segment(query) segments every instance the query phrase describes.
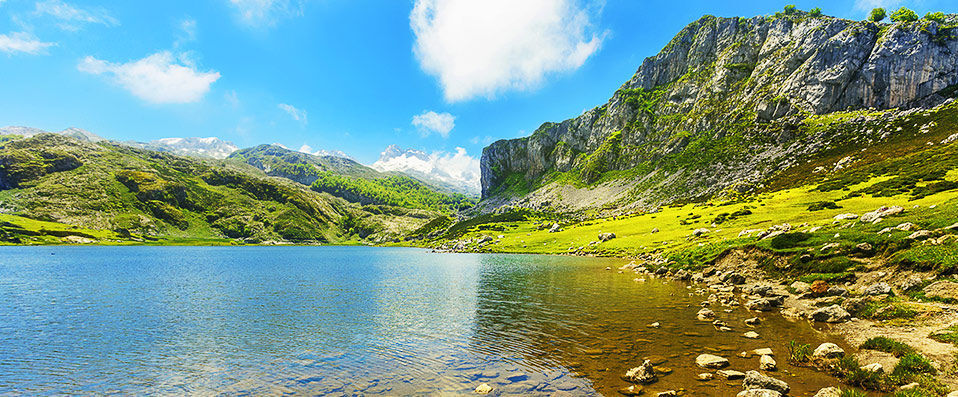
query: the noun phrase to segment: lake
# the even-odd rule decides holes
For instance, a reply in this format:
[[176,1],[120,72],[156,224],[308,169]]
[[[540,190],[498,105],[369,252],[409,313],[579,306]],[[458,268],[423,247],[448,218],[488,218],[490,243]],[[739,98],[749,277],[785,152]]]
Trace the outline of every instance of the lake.
[[[716,309],[717,316],[732,326],[735,332],[719,332],[709,323],[694,319],[703,297],[683,283],[660,280],[633,281],[634,275],[611,272],[627,260],[526,255],[440,254],[418,249],[354,247],[0,247],[0,394],[323,394],[373,394],[402,395],[471,394],[478,384],[488,383],[504,394],[543,395],[613,395],[628,384],[619,377],[647,357],[653,357],[674,371],[645,389],[652,392],[684,388],[692,395],[732,395],[741,390],[741,381],[696,382],[695,356],[709,352],[730,358],[734,370],[758,369],[758,358],[738,358],[739,351],[772,347],[781,370],[773,375],[790,383],[797,397],[836,383],[828,376],[786,365],[785,346],[791,340],[814,344],[835,339],[802,322],[790,322],[774,314],[758,315],[766,320],[755,329],[763,338],[746,340],[742,320],[755,315],[739,308],[729,313]],[[660,329],[646,326],[660,321]]]

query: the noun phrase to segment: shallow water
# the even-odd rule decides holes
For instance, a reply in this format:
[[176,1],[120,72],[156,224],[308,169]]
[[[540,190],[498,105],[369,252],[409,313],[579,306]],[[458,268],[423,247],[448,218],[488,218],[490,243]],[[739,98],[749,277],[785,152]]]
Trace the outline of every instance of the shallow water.
[[[776,315],[760,315],[766,321],[755,329],[763,339],[745,339],[743,319],[754,315],[740,308],[730,313],[715,311],[736,330],[725,334],[694,318],[703,296],[692,296],[684,283],[659,281],[634,282],[632,275],[603,270],[606,266],[619,267],[623,260],[516,255],[437,254],[415,249],[350,247],[0,247],[0,394],[97,394],[101,393],[150,394],[470,394],[479,383],[488,383],[504,394],[617,395],[616,390],[629,385],[618,377],[646,357],[657,357],[675,371],[645,389],[650,392],[684,388],[692,395],[732,395],[741,390],[741,381],[695,382],[694,356],[707,352],[730,358],[734,370],[758,369],[758,358],[737,358],[738,351],[772,347],[781,370],[773,375],[790,383],[797,397],[836,383],[831,378],[785,364],[785,345],[792,339],[812,344],[833,339],[802,322],[791,323]],[[663,325],[656,330],[645,326],[658,320]]]

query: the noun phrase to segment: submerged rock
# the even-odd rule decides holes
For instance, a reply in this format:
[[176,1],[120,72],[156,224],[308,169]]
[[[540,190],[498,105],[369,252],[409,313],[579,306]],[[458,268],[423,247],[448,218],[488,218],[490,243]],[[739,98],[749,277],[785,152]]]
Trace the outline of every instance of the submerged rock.
[[620,394],[631,397],[634,396],[638,396],[642,395],[644,391],[644,387],[640,385],[633,385],[619,390]]
[[769,355],[762,355],[760,359],[760,369],[764,371],[777,371],[777,364],[773,357]]
[[697,318],[702,321],[706,321],[713,320],[715,317],[715,312],[707,308],[702,308],[697,314]]
[[733,380],[742,379],[745,377],[745,373],[739,371],[731,370],[719,370],[715,372],[720,376],[721,376],[729,380]]
[[475,392],[475,393],[482,394],[487,394],[493,391],[492,387],[486,383],[483,383],[476,387]]
[[785,394],[789,392],[790,388],[788,384],[784,381],[763,375],[757,371],[748,371],[743,381],[743,386],[746,390],[753,389],[762,389],[773,390]]

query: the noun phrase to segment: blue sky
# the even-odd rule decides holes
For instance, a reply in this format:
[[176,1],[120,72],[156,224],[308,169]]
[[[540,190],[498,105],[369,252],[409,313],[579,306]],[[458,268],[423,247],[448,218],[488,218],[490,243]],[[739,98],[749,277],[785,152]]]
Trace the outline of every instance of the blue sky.
[[789,3],[805,9],[820,5],[826,14],[861,20],[873,6],[908,6],[922,14],[928,11],[958,12],[947,0],[690,1],[614,0],[587,3],[570,0],[206,0],[176,1],[0,0],[0,125],[24,125],[57,131],[74,125],[112,139],[144,141],[166,137],[217,136],[242,146],[276,142],[292,148],[340,150],[369,165],[390,143],[448,157],[459,151],[462,166],[474,167],[483,147],[493,140],[527,135],[544,121],[561,121],[602,103],[631,76],[644,58],[655,54],[681,28],[702,15],[749,16],[774,13]]

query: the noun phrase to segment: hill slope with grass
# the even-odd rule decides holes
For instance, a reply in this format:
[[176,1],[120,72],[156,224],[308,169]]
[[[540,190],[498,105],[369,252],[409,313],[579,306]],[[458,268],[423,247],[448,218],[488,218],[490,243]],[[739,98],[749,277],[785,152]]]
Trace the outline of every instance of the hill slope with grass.
[[[39,134],[28,137],[7,136],[0,139],[0,210],[5,218],[0,228],[4,241],[10,243],[93,242],[138,241],[142,242],[257,243],[270,241],[291,242],[349,243],[364,240],[384,241],[394,239],[438,216],[437,212],[387,206],[357,204],[285,179],[269,177],[260,170],[240,162],[184,157],[107,142],[88,142],[57,134]],[[71,235],[66,231],[87,229]]]

